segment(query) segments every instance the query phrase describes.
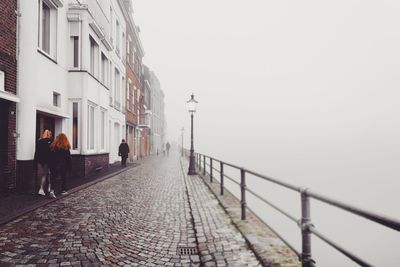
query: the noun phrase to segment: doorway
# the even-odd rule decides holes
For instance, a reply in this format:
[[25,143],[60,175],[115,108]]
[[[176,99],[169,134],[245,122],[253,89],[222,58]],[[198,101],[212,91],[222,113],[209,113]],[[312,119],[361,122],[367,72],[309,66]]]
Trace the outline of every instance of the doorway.
[[7,164],[8,164],[8,130],[9,114],[8,109],[9,111],[9,105],[6,101],[2,100],[0,100],[0,191],[2,191],[6,189],[6,182],[7,184],[5,172]]
[[43,114],[39,113],[37,113],[36,120],[36,140],[38,140],[41,136],[45,129],[47,129],[51,131],[53,135],[53,137],[56,136],[55,129],[55,118],[53,117],[47,116]]

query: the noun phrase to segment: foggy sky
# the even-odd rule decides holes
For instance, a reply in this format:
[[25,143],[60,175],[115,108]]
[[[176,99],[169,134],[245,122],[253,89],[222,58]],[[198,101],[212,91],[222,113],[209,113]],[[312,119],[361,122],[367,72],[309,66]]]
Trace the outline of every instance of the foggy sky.
[[[157,0],[134,0],[134,19],[141,29],[141,37],[146,53],[144,61],[159,77],[166,96],[166,111],[168,127],[168,140],[180,141],[180,127],[185,126],[185,146],[189,147],[190,122],[185,103],[193,92],[199,102],[198,111],[195,116],[195,148],[200,152],[236,163],[299,185],[309,186],[329,195],[375,211],[400,219],[399,197],[400,181],[400,104],[400,2],[396,0],[277,1],[259,0],[240,1],[230,0]],[[398,238],[393,241],[398,247]]]

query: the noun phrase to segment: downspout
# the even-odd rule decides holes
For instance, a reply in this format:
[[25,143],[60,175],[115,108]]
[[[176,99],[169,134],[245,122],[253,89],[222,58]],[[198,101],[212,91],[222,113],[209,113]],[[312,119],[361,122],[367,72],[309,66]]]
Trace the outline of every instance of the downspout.
[[[20,19],[21,15],[20,10],[20,0],[17,0],[17,10],[15,11],[16,15],[16,21],[17,25],[16,30],[16,94],[18,97],[19,91],[19,78],[20,80],[19,71],[19,64],[20,42]],[[17,139],[19,137],[18,116],[18,111],[19,105],[20,104],[16,103],[16,111],[14,115],[15,117],[15,131],[13,135],[15,144],[15,154],[14,169],[16,173],[15,184],[15,189],[17,185],[17,148],[18,144]]]

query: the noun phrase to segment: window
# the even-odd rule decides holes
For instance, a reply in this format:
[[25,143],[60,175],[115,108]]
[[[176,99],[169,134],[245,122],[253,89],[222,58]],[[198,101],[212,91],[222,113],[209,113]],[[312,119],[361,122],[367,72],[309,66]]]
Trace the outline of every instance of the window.
[[95,40],[94,40],[92,36],[89,36],[90,42],[90,72],[93,76],[97,77],[98,75],[98,51],[99,47]]
[[80,27],[80,23],[75,21],[72,22],[71,21],[69,25],[71,45],[72,49],[71,48],[72,67],[76,69],[79,68],[80,44],[79,45]]
[[102,60],[101,69],[101,81],[105,86],[107,83],[108,69],[108,60],[104,53],[101,53],[101,62]]
[[116,68],[115,71],[115,78],[114,80],[115,84],[114,91],[115,106],[118,110],[120,107],[120,81],[119,72]]
[[120,26],[118,20],[116,22],[116,37],[115,35],[116,43],[116,52],[119,56],[120,48]]
[[59,100],[60,96],[61,95],[55,92],[53,92],[53,106],[59,107],[60,106],[60,102]]
[[94,148],[94,113],[95,109],[93,106],[89,105],[88,106],[88,114],[87,118],[88,126],[87,131],[87,149],[89,150],[93,150]]
[[54,59],[56,56],[56,47],[57,13],[57,8],[53,5],[51,1],[45,0],[39,0],[39,35],[38,44],[40,49]]
[[50,10],[49,6],[45,3],[43,1],[42,6],[42,30],[41,28],[42,36],[42,50],[49,54],[50,54]]
[[101,140],[101,150],[104,150],[105,148],[105,122],[106,124],[105,119],[106,119],[105,115],[105,111],[103,109],[101,112],[101,124],[100,122],[101,126],[99,127],[101,127],[100,131],[101,135],[100,142]]
[[126,103],[127,107],[127,108],[130,112],[131,110],[131,83],[130,79],[128,79],[126,96],[127,102],[126,100],[127,104]]
[[137,102],[137,89],[135,85],[134,87],[134,113],[137,114],[137,105],[138,107]]
[[79,128],[78,123],[78,104],[77,102],[73,102],[72,105],[72,148],[73,150],[77,150],[78,148],[78,132]]

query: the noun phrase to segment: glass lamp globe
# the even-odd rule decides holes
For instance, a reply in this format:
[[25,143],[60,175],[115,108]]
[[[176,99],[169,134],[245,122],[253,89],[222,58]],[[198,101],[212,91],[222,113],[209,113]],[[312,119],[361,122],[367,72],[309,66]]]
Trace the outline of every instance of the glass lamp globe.
[[196,112],[197,103],[198,103],[194,98],[194,93],[193,95],[192,93],[191,98],[188,102],[187,100],[187,107],[189,112],[192,113]]

